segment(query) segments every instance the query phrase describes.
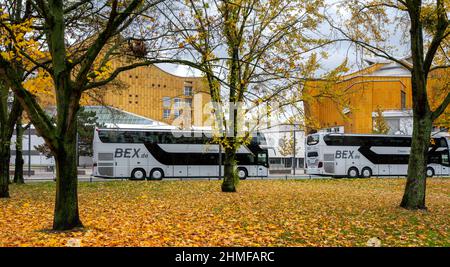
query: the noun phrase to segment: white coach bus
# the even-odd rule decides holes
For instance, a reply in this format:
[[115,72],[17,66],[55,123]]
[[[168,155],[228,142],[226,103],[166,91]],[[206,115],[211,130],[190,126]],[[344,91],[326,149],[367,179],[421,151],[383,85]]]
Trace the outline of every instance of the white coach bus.
[[[210,134],[203,132],[145,129],[95,129],[93,144],[93,176],[107,178],[126,178],[142,180],[147,179],[160,180],[164,178],[207,177],[219,177],[219,145],[212,143],[212,139]],[[238,168],[238,175],[241,180],[250,177],[268,177],[268,153],[265,147],[265,137],[259,132],[252,137],[250,144],[239,147],[237,154]],[[221,173],[223,173],[223,164]]]
[[[332,133],[318,133],[307,136],[305,153],[306,173],[313,175],[331,176],[336,178],[341,177],[348,177],[352,178],[361,177],[365,178],[373,176],[406,176],[407,172],[411,141],[411,136],[387,135],[336,134]],[[449,141],[447,137],[442,137],[438,138],[430,138],[430,148],[428,156],[427,176],[449,176],[450,172],[449,155]]]

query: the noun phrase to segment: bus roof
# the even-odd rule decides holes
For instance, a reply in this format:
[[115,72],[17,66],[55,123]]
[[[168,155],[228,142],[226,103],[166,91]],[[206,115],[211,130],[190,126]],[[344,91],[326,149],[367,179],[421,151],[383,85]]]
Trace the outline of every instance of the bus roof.
[[187,130],[171,128],[96,128],[97,131],[125,131],[144,132],[196,132],[203,133],[201,132],[206,132],[208,133],[213,131],[209,130]]
[[[365,137],[379,137],[394,138],[392,137],[399,138],[412,138],[412,135],[396,135],[390,134],[392,135],[382,134],[356,134],[336,133],[328,133],[320,132],[322,133],[318,133],[310,134],[311,135],[317,134],[321,135],[338,136],[346,136]],[[430,137],[435,138],[449,138],[449,136],[445,135],[433,135]]]
[[[209,133],[214,132],[210,129],[187,129],[167,128],[162,128],[158,127],[152,128],[96,128],[97,131],[133,131],[154,132],[173,132],[173,131],[178,132],[182,132],[203,133]],[[255,132],[260,134],[263,132]],[[254,131],[253,134],[255,133]]]
[[323,135],[340,136],[350,136],[367,137],[399,137],[410,138],[413,136],[409,135],[396,135],[378,134],[352,134],[334,133],[323,133]]

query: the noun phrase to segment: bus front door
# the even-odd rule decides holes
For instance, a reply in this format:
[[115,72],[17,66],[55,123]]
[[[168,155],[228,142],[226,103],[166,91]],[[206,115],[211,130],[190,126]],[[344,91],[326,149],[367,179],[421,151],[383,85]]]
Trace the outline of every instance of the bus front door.
[[114,154],[112,153],[105,152],[101,152],[97,154],[98,163],[97,161],[97,175],[104,177],[114,177],[115,163],[114,158]]
[[[256,172],[254,175],[261,177],[267,177],[268,175],[268,153],[266,152],[264,153],[258,153],[257,157],[257,161]],[[251,177],[253,175],[249,173],[248,173]]]

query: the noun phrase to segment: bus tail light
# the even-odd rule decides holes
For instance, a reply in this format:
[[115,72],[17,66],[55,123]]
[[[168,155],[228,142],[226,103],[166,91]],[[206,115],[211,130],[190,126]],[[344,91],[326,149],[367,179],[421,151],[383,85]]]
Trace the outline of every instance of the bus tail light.
[[318,168],[322,168],[323,166],[323,162],[319,162],[318,164]]

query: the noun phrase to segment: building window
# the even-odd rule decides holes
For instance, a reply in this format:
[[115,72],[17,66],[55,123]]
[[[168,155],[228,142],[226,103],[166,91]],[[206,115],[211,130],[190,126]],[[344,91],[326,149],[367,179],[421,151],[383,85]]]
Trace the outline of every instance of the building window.
[[181,99],[179,98],[174,98],[174,106],[175,108],[179,108],[181,105]]
[[169,97],[163,97],[162,99],[163,103],[163,107],[168,107],[166,108],[170,107],[171,103],[171,98]]
[[164,109],[163,112],[163,117],[164,119],[168,119],[170,116],[170,109]]
[[193,86],[185,86],[184,89],[184,95],[187,96],[192,96],[192,90],[193,92],[192,87]]
[[175,111],[174,109],[174,118],[178,118],[181,114],[182,113],[181,110],[176,109]]
[[406,109],[406,93],[403,91],[401,91],[401,109]]
[[389,128],[388,134],[399,134],[400,132],[400,119],[398,118],[388,118],[386,119],[385,119],[387,124]]
[[186,99],[185,100],[185,104],[190,107],[192,107],[192,99],[188,98]]

